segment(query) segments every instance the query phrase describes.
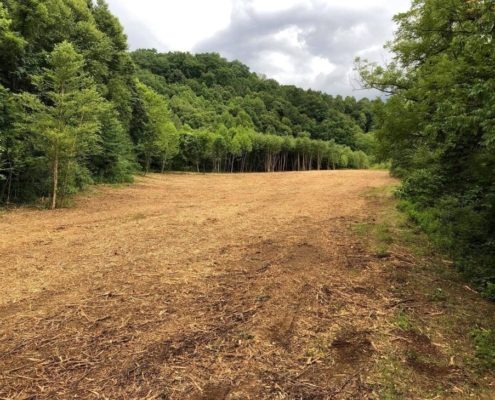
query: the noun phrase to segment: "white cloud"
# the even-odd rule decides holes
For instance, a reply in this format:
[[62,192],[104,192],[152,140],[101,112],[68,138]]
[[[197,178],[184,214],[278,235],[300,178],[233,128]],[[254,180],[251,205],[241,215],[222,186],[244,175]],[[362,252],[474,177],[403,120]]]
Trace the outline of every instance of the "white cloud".
[[109,0],[110,9],[116,13],[129,31],[130,42],[133,43],[133,31],[131,25],[138,23],[142,25],[137,30],[136,34],[143,28],[153,33],[161,45],[160,50],[174,50],[191,51],[195,44],[218,31],[227,27],[230,22],[233,7],[231,0],[162,0]]
[[312,73],[313,71],[314,76],[319,76],[323,74],[331,74],[336,68],[336,66],[330,62],[327,58],[319,57],[321,56],[316,56],[311,58],[310,62]]
[[279,41],[289,46],[300,49],[304,48],[304,41],[301,37],[302,30],[296,26],[291,26],[278,32],[273,35],[274,39]]
[[250,2],[246,2],[241,0],[241,3],[249,3],[252,8],[257,12],[262,13],[267,13],[281,11],[286,10],[298,5],[303,4],[309,5],[312,1],[304,0],[251,0]]
[[195,52],[214,51],[230,59],[237,59],[246,64],[254,71],[286,83],[336,94],[364,96],[364,92],[354,92],[357,82],[352,72],[354,56],[360,56],[381,62],[389,56],[382,45],[393,37],[394,24],[391,19],[393,15],[409,8],[411,0],[207,0],[108,0],[111,8],[120,18],[128,34],[131,48],[154,47],[161,51],[191,51]]

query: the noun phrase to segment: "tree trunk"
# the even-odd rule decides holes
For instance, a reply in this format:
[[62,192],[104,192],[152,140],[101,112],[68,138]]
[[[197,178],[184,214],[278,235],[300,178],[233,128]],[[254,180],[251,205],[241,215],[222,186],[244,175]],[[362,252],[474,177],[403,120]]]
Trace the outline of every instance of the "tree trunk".
[[[9,160],[9,174],[7,182],[7,189],[6,204],[8,205],[10,202],[11,195],[11,191],[13,175],[13,166],[11,160]],[[3,195],[2,193],[2,197],[3,199]]]
[[143,175],[147,175],[148,171],[149,172],[151,161],[151,156],[147,155],[145,157],[145,174]]
[[51,208],[53,211],[56,207],[57,197],[58,183],[59,161],[58,152],[56,152],[52,167],[52,183],[51,204]]
[[162,159],[161,172],[163,174],[165,170],[166,163],[165,159]]

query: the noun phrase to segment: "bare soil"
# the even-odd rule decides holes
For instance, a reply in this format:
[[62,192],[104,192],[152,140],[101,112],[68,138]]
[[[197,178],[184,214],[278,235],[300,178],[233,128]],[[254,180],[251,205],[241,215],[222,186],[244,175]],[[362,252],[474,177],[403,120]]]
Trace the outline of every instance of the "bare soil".
[[[481,386],[458,366],[427,365],[416,353],[443,352],[424,334],[398,331],[391,323],[398,305],[411,301],[401,295],[408,279],[401,283],[389,270],[390,264],[404,265],[400,257],[373,253],[365,239],[356,235],[351,226],[374,218],[384,205],[364,195],[370,190],[390,186],[396,182],[381,170],[269,174],[219,175],[179,174],[151,175],[137,179],[135,184],[122,188],[100,187],[78,198],[73,208],[50,211],[19,209],[0,215],[0,399],[189,399],[193,400],[274,399],[378,399],[383,388],[376,367],[387,354],[389,345],[394,345],[405,366],[419,371],[418,380],[447,382],[440,398],[465,398],[466,386]],[[494,312],[490,305],[478,300],[487,312]],[[469,301],[477,305],[474,294]]]

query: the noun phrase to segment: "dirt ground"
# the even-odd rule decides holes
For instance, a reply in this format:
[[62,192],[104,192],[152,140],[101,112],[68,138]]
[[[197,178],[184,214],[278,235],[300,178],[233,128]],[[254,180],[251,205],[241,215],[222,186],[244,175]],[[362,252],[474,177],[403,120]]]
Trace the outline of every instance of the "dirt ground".
[[[50,211],[19,209],[0,215],[0,399],[181,399],[202,400],[265,399],[367,399],[385,397],[381,370],[377,369],[392,344],[410,346],[408,351],[394,347],[398,354],[425,353],[450,355],[430,333],[405,332],[390,323],[400,305],[412,302],[399,278],[391,283],[390,265],[412,263],[406,254],[394,256],[372,252],[365,238],[358,236],[351,227],[373,219],[383,205],[365,194],[396,183],[383,170],[231,175],[166,174],[138,178],[135,184],[124,187],[99,187],[77,199],[73,208]],[[409,365],[419,378],[434,384],[442,382],[438,398],[464,398],[470,388],[483,386],[455,360],[437,370],[415,357],[398,357],[399,361]],[[480,306],[493,313],[491,306],[480,301]]]

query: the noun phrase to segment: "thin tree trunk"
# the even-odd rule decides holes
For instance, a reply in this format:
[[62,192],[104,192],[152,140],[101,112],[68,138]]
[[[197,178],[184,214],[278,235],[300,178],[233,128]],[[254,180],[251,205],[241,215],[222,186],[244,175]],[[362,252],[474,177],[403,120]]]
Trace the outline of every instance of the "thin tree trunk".
[[56,207],[57,198],[58,182],[58,177],[59,161],[58,152],[56,152],[52,167],[52,189],[51,204],[51,208],[53,211]]
[[149,171],[150,167],[151,159],[152,158],[147,156],[145,162],[145,175],[147,175]]
[[[6,189],[7,191],[6,202],[7,206],[10,202],[11,195],[11,191],[13,175],[13,167],[10,157],[9,159],[9,174],[7,180],[7,184]],[[5,193],[2,193],[2,199],[4,194]],[[5,188],[4,186],[4,190],[5,192]]]
[[11,168],[9,172],[8,184],[7,191],[6,205],[10,204],[11,194],[12,183],[13,173],[13,169]]

